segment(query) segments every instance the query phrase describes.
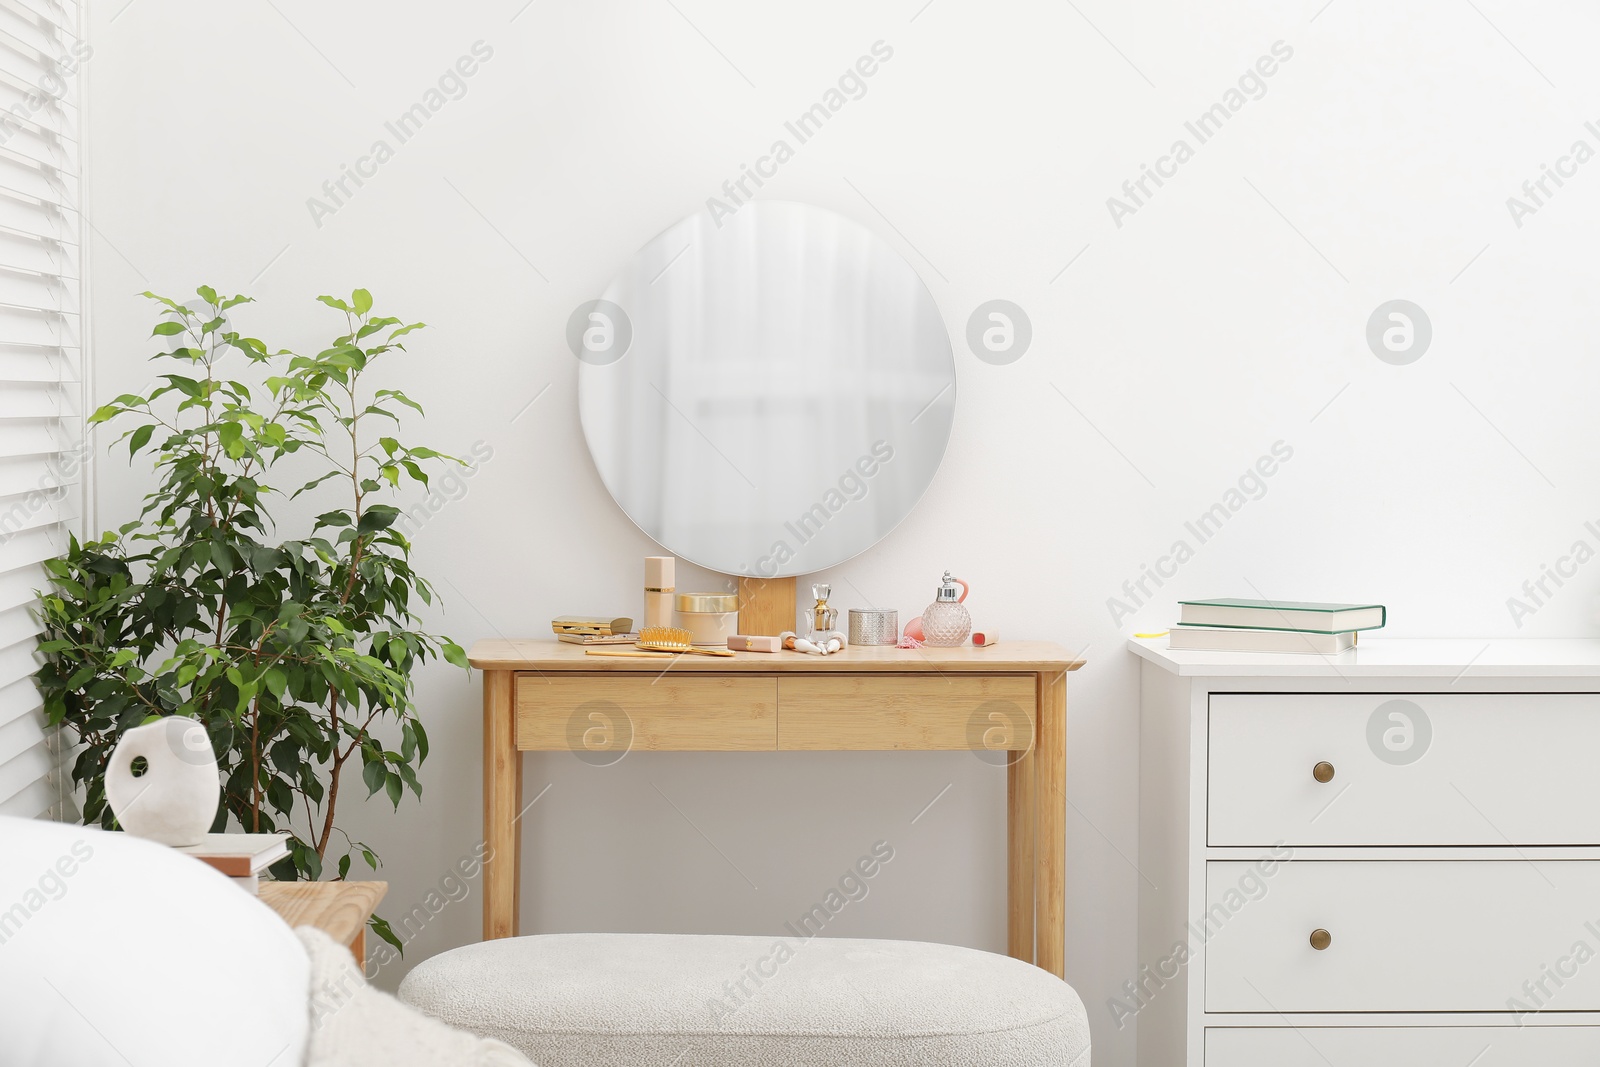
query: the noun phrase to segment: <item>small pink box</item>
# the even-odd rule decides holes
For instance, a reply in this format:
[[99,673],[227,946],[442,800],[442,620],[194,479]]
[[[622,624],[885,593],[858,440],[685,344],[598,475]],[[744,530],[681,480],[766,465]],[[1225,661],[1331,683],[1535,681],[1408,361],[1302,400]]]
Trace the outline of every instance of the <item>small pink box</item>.
[[781,651],[781,639],[776,636],[746,635],[734,635],[727,638],[727,646],[730,650],[741,651],[775,653]]

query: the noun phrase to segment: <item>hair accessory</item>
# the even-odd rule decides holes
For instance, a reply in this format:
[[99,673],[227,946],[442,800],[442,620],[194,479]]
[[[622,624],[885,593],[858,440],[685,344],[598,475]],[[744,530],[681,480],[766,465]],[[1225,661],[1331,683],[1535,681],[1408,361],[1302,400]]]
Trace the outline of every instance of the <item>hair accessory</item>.
[[636,648],[641,651],[603,648],[585,648],[586,655],[599,656],[646,658],[673,658],[676,654],[690,653],[733,658],[734,652],[723,649],[696,648],[691,644],[688,631],[673,627],[644,627],[639,633]]
[[680,653],[691,653],[715,656],[732,657],[734,653],[726,649],[698,648],[691,643],[692,636],[688,630],[674,627],[646,627],[641,629],[637,646],[644,650]]
[[972,642],[974,646],[981,647],[988,647],[997,643],[999,639],[997,631],[993,629],[972,632]]

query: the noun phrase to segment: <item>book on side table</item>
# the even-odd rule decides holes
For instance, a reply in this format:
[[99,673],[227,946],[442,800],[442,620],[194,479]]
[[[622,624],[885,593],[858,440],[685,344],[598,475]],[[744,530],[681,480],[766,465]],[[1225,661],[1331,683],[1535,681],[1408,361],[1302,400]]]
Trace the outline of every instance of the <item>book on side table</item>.
[[1291,631],[1204,627],[1180,623],[1173,626],[1169,635],[1169,648],[1205,651],[1279,652],[1328,655],[1344,652],[1356,646],[1356,632],[1326,634]]
[[207,835],[205,840],[199,844],[177,847],[177,851],[190,855],[211,866],[232,879],[235,883],[253,894],[258,892],[260,872],[288,854],[286,834],[269,834],[221,833]]
[[1386,621],[1386,608],[1381,605],[1367,605],[1223,598],[1208,600],[1180,601],[1180,623],[1217,628],[1240,628],[1260,630],[1281,630],[1328,634],[1382,628]]
[[1386,608],[1382,605],[1236,599],[1180,601],[1181,619],[1169,631],[1169,648],[1194,651],[1265,652],[1334,655],[1354,649],[1359,631],[1383,627],[1386,621]]

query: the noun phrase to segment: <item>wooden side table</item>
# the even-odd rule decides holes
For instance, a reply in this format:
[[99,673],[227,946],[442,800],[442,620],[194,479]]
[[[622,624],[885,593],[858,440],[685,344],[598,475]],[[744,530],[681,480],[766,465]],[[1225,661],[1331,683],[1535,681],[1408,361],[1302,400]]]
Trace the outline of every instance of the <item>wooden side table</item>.
[[293,927],[308,925],[320,930],[338,943],[349,945],[358,967],[365,965],[365,934],[367,921],[387,892],[387,881],[300,882],[261,882],[258,897]]
[[470,663],[484,672],[484,828],[489,852],[484,861],[484,939],[514,936],[518,928],[519,840],[516,824],[522,812],[522,752],[571,750],[591,759],[629,750],[712,751],[972,750],[1008,770],[1008,953],[1061,976],[1064,971],[1065,702],[1067,673],[1084,665],[1055,644],[1036,642],[916,650],[855,646],[825,658],[796,653],[741,653],[732,658],[685,655],[670,660],[588,657],[581,646],[552,640],[498,639],[477,642],[469,653]]

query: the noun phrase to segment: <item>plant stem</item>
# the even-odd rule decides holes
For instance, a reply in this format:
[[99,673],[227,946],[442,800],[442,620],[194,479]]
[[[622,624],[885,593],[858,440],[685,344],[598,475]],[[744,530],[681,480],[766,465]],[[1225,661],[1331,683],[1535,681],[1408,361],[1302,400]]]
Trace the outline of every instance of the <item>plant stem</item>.
[[260,781],[260,763],[261,751],[259,741],[260,709],[260,696],[258,693],[253,702],[252,712],[251,743],[252,770],[251,779],[252,833],[260,833],[261,788]]
[[329,788],[326,799],[324,821],[321,836],[314,843],[319,859],[323,858],[331,838],[342,767],[349,753],[337,755],[338,717],[337,706],[338,694],[336,689],[330,692],[329,711],[331,723],[330,736],[335,737],[334,748],[336,755],[330,776]]

